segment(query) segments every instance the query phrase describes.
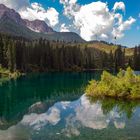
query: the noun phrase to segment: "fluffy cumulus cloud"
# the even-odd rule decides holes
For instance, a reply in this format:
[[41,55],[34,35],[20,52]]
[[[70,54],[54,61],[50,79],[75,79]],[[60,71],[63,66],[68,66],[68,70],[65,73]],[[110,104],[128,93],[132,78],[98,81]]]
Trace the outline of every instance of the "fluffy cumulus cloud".
[[83,38],[88,41],[93,39],[97,36],[103,37],[107,38],[109,34],[107,34],[111,31],[111,27],[112,27],[114,22],[113,17],[113,16],[109,11],[107,7],[106,3],[98,2],[93,2],[93,3],[83,6],[80,8],[79,12],[77,12],[74,16],[74,23],[76,27],[80,30],[80,33]]
[[29,0],[2,0],[1,3],[2,3],[9,7],[14,9],[18,12],[20,13],[21,17],[29,20],[33,20],[37,19],[46,21],[46,23],[53,27],[54,26],[58,24],[59,22],[59,14],[55,8],[51,7],[47,9],[46,9],[40,4],[36,2],[32,3],[29,3]]
[[69,26],[68,28],[65,23],[63,23],[60,28],[60,32],[70,32],[69,30]]
[[63,14],[69,18],[71,19],[72,16],[73,18],[73,14],[74,16],[75,12],[78,12],[80,8],[80,5],[77,4],[77,0],[60,0],[60,3],[63,4],[64,8]]
[[29,7],[29,0],[0,0],[0,3],[2,3],[7,6],[16,10],[18,10],[22,8],[22,9],[27,7],[28,5]]
[[132,24],[136,21],[135,19],[131,17],[126,20],[123,19],[124,14],[119,14],[121,13],[117,10],[122,10],[122,12],[125,12],[125,4],[122,2],[116,2],[111,10],[108,8],[108,4],[100,1],[96,2],[93,2],[89,4],[83,5],[79,5],[76,0],[60,0],[60,3],[64,5],[64,16],[65,14],[68,18],[72,18],[73,19],[73,23],[78,31],[79,31],[82,38],[88,41],[96,39],[96,38],[105,40],[109,39],[113,39],[115,38],[119,39],[123,37],[124,35],[124,31],[130,28]]
[[28,20],[33,20],[38,19],[46,21],[48,23],[49,23],[50,26],[54,26],[58,24],[59,22],[59,14],[56,10],[55,8],[48,8],[47,10],[43,8],[44,7],[40,4],[35,2],[36,3],[32,3],[30,7],[28,7],[25,9],[21,9],[19,12],[23,18],[30,19]]
[[114,5],[113,9],[114,11],[117,10],[121,10],[125,11],[125,4],[122,2],[116,2]]
[[[129,17],[129,19],[123,22],[123,21],[120,22],[116,28],[113,28],[112,35],[117,38],[121,38],[124,37],[124,31],[128,29],[130,29],[131,25],[137,20],[133,19],[135,18]],[[120,20],[120,19],[119,18],[119,20]]]

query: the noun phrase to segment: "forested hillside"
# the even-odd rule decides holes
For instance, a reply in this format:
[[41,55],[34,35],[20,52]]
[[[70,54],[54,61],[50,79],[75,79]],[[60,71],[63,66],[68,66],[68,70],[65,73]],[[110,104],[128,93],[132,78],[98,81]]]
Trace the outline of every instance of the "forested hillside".
[[[140,48],[130,49],[128,52],[128,48],[124,48],[120,46],[110,45],[108,45],[102,42],[90,43],[91,44],[85,43],[67,43],[59,41],[49,41],[44,39],[34,40],[33,41],[18,37],[12,37],[5,35],[0,34],[0,62],[1,66],[8,69],[12,71],[18,70],[22,72],[26,72],[41,71],[41,72],[48,71],[79,71],[86,70],[101,69],[118,70],[118,69],[127,67],[129,65],[134,68],[134,69],[139,70],[140,54]],[[131,54],[133,55],[128,55]]]

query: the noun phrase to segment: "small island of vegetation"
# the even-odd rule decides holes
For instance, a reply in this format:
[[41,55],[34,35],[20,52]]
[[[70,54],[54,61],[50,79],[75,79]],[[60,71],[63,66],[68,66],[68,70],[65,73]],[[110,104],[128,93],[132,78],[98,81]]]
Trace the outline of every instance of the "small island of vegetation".
[[135,74],[133,70],[129,67],[128,67],[126,71],[122,70],[120,70],[118,74],[116,76],[109,73],[110,72],[104,71],[103,72],[102,76],[101,74],[101,79],[100,81],[96,81],[94,80],[90,81],[88,86],[86,88],[86,95],[94,97],[111,97],[116,98],[133,99],[140,99],[140,76]]

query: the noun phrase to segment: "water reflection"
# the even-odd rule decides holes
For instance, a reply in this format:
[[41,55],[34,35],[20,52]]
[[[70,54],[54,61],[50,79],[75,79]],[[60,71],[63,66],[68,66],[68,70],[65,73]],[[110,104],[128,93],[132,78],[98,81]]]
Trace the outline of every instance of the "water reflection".
[[123,99],[125,100],[121,99],[117,99],[105,98],[99,99],[101,98],[87,98],[91,101],[90,102],[96,103],[97,101],[101,103],[103,112],[105,113],[103,114],[108,114],[110,112],[115,108],[117,108],[117,111],[121,114],[125,113],[124,114],[128,117],[126,118],[130,118],[132,117],[134,112],[136,108],[140,106],[140,101],[138,100],[131,100]]
[[38,113],[44,112],[45,111],[56,102],[58,101],[65,100],[69,100],[71,101],[76,99],[83,94],[83,89],[84,87],[91,78],[98,79],[100,76],[100,72],[95,72],[97,73],[53,73],[35,74],[31,74],[20,78],[16,80],[11,80],[7,82],[3,82],[2,86],[0,83],[0,129],[6,129],[13,125],[14,125],[20,121],[27,112],[28,108],[34,104],[34,103],[46,100],[47,101],[46,106],[44,109],[38,108]]
[[[121,131],[118,130],[124,130],[123,136],[127,136],[127,131],[135,131],[131,127],[131,122],[133,125],[137,125],[136,129],[140,130],[140,123],[138,126],[138,119],[140,116],[140,110],[137,103],[133,101],[128,103],[121,100],[104,99],[102,100],[90,100],[84,95],[76,101],[68,102],[58,102],[48,109],[46,107],[46,103],[44,102],[38,102],[33,105],[29,108],[28,112],[19,123],[15,126],[11,127],[5,131],[0,131],[0,140],[9,140],[8,138],[12,138],[10,140],[16,140],[16,138],[19,140],[39,140],[37,139],[46,140],[58,140],[70,138],[72,139],[77,138],[81,139],[86,139],[87,136],[93,136],[95,133],[97,136],[98,133],[104,135],[111,130],[113,133],[108,135],[112,136],[114,132],[116,133]],[[45,111],[41,113],[37,111],[41,109]],[[128,112],[131,112],[131,115],[129,117]],[[83,135],[85,136],[82,138],[80,137]],[[103,138],[106,139],[108,138]]]
[[12,80],[3,84],[0,88],[0,140],[53,140],[68,140],[66,139],[75,140],[106,140],[111,139],[115,140],[126,139],[139,140],[140,134],[139,132],[140,128],[140,114],[139,101],[129,101],[106,99],[101,99],[89,98],[84,95],[82,97],[84,87],[90,79],[97,79],[100,77],[100,73],[55,73],[51,74],[47,74],[35,75],[30,75],[16,80]]

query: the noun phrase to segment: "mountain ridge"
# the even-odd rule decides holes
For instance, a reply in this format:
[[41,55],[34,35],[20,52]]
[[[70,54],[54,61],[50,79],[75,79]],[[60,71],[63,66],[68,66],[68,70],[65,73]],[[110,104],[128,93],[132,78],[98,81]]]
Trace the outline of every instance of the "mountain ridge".
[[20,36],[26,38],[35,39],[42,38],[50,40],[56,40],[54,41],[60,40],[58,41],[73,42],[81,42],[79,43],[85,42],[79,35],[73,32],[57,32],[55,31],[50,27],[43,21],[39,20],[30,21],[26,19],[22,19],[19,13],[18,13],[14,10],[9,8],[2,4],[0,4],[0,32],[3,33],[12,35],[16,36]]

